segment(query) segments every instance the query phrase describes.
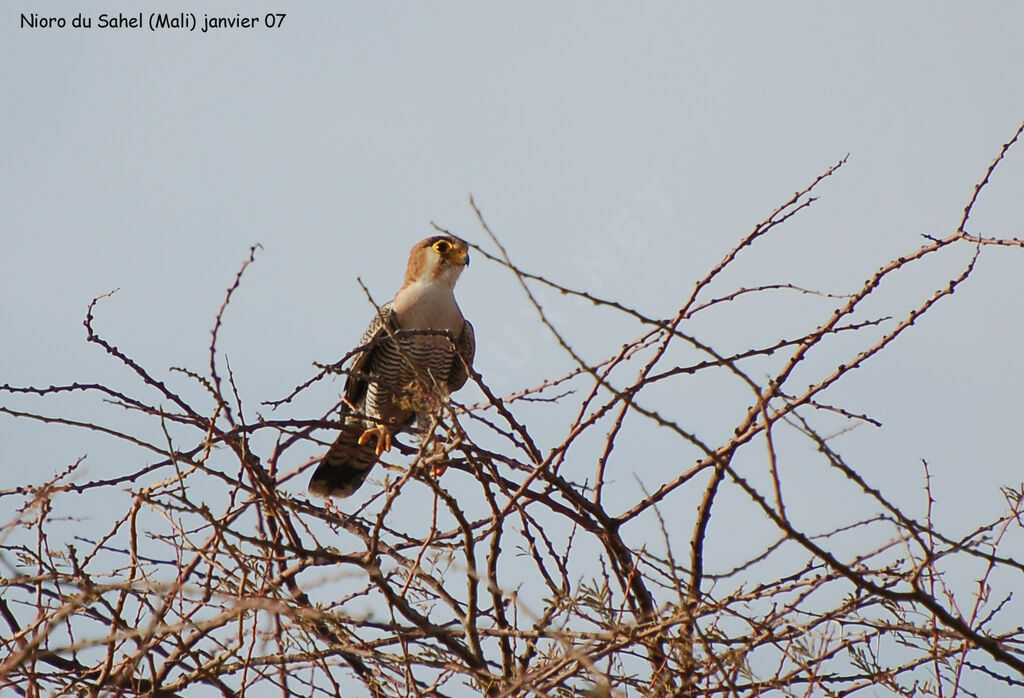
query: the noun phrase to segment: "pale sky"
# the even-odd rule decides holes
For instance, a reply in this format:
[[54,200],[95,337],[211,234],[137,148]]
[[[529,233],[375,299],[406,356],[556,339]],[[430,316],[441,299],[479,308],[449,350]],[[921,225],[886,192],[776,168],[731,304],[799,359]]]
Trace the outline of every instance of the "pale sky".
[[[838,293],[852,291],[880,265],[920,245],[922,234],[949,235],[985,169],[1024,117],[1024,4],[1011,2],[557,3],[262,3],[251,15],[286,12],[282,27],[198,32],[19,27],[22,10],[67,18],[119,11],[116,3],[6,3],[0,18],[3,165],[0,300],[0,383],[46,385],[76,381],[133,384],[120,365],[86,342],[82,321],[91,298],[118,288],[97,310],[97,326],[115,344],[158,373],[173,365],[204,369],[214,314],[251,244],[263,245],[228,313],[221,339],[247,404],[281,397],[312,373],[311,362],[333,362],[355,345],[372,312],[356,277],[383,303],[399,288],[409,246],[434,232],[430,222],[492,249],[467,202],[471,193],[516,262],[565,284],[669,317],[711,265],[771,210],[848,153],[849,162],[819,189],[817,203],[744,259],[725,286],[787,281]],[[862,429],[839,442],[868,476],[919,503],[922,458],[930,462],[940,509],[954,532],[1003,507],[998,485],[1020,483],[1024,250],[985,251],[973,279],[830,396],[885,423],[883,430]],[[562,374],[572,366],[539,324],[512,276],[478,256],[460,280],[457,296],[478,337],[477,367],[500,395]],[[0,416],[0,488],[41,481],[87,452],[90,475],[119,473],[139,462],[95,435]],[[1000,168],[972,215],[975,233],[1024,237],[1024,152],[1017,150]],[[604,358],[639,331],[551,296],[561,327],[592,359]],[[741,309],[698,328],[712,346],[735,348],[759,320]],[[894,287],[890,312],[903,312],[957,262]],[[666,478],[642,467],[661,458],[653,442],[637,461],[636,473],[650,487]],[[698,422],[716,395],[674,395]],[[243,5],[198,3],[182,10],[233,16]],[[340,389],[338,381],[318,393],[324,410]],[[808,490],[811,511],[823,493]],[[57,403],[31,403],[55,413]],[[623,233],[624,220],[643,232]]]

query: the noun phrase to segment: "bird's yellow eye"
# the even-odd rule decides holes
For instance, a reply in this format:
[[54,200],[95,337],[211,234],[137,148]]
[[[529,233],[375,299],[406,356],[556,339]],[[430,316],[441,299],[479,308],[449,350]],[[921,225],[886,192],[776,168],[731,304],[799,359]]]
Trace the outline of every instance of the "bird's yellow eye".
[[445,253],[449,251],[452,247],[449,241],[441,240],[434,243],[433,247],[440,253]]

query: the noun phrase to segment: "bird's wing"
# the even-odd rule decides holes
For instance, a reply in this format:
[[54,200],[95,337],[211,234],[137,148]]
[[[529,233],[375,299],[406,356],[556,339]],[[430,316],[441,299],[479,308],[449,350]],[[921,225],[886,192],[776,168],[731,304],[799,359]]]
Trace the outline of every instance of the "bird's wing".
[[454,392],[462,387],[466,383],[469,374],[466,366],[472,366],[476,348],[475,337],[473,326],[468,320],[464,320],[463,328],[455,344],[459,354],[453,357],[453,362],[447,383],[449,392]]
[[369,379],[369,375],[372,371],[373,359],[383,341],[387,341],[387,337],[398,330],[392,303],[390,302],[382,306],[365,332],[358,346],[365,347],[353,357],[344,391],[346,400],[353,405],[358,405],[365,395]]

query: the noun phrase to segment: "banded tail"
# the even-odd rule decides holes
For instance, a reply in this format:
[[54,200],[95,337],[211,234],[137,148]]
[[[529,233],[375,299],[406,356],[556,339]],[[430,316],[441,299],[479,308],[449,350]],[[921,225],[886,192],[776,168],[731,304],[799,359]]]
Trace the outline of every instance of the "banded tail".
[[373,438],[361,446],[358,442],[364,431],[364,426],[359,420],[345,424],[334,442],[311,477],[308,489],[312,494],[327,497],[347,497],[356,492],[366,479],[370,471],[378,459]]

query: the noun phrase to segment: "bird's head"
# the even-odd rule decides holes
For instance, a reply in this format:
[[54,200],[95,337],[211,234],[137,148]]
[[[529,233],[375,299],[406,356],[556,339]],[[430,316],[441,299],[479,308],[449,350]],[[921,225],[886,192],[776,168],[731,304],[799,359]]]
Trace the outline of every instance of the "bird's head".
[[468,244],[464,241],[449,234],[430,237],[420,241],[411,249],[405,281],[406,286],[419,282],[444,282],[453,286],[462,271],[469,263]]

